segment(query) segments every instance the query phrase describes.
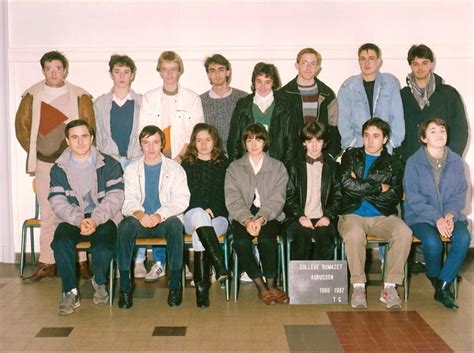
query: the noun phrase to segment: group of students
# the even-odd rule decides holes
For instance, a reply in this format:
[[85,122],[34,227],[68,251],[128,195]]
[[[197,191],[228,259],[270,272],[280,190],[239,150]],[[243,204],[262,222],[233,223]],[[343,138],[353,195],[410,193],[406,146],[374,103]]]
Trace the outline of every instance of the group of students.
[[[148,274],[143,265],[145,254],[141,249],[136,256],[134,276],[156,279],[164,273],[160,264],[168,263],[169,285],[168,305],[179,306],[182,298],[183,231],[193,235],[194,273],[198,307],[209,306],[209,261],[213,266],[220,281],[228,277],[216,237],[225,233],[231,222],[234,248],[244,269],[257,287],[259,298],[267,304],[288,303],[288,295],[276,287],[276,235],[283,232],[293,238],[293,259],[330,259],[337,231],[345,241],[353,291],[351,302],[353,307],[366,307],[364,263],[366,235],[372,232],[391,240],[386,276],[381,298],[388,308],[402,307],[395,286],[403,281],[403,266],[410,250],[412,230],[397,216],[397,206],[402,198],[403,162],[409,155],[406,148],[397,152],[404,135],[403,113],[399,114],[400,94],[391,75],[378,73],[381,62],[380,51],[374,44],[366,43],[358,51],[362,74],[346,80],[336,98],[332,90],[316,78],[322,59],[313,48],[302,49],[297,57],[298,76],[281,89],[276,66],[258,62],[252,73],[252,95],[230,87],[230,63],[218,53],[207,59],[204,65],[213,89],[200,96],[178,84],[184,70],[181,58],[175,52],[162,52],[157,68],[164,84],[142,96],[130,89],[136,70],[134,62],[128,56],[112,55],[108,67],[114,84],[113,90],[92,102],[87,92],[64,80],[68,67],[67,59],[59,52],[47,52],[40,61],[46,79],[26,91],[17,113],[16,126],[18,139],[28,153],[28,171],[36,174],[42,221],[40,263],[36,272],[26,280],[34,281],[53,276],[57,267],[63,281],[63,298],[59,314],[70,314],[80,303],[76,286],[74,244],[85,237],[93,243],[94,303],[105,303],[108,297],[105,285],[107,265],[116,248],[120,274],[119,308],[132,307],[131,265],[136,237],[150,235],[167,237],[167,254],[154,250],[154,265]],[[419,172],[434,174],[430,189],[406,187],[405,220],[427,247],[427,274],[436,289],[435,298],[449,308],[457,307],[448,289],[455,277],[469,245],[469,235],[462,210],[467,187],[461,158],[450,151],[446,144],[452,133],[444,120],[423,118],[419,119],[421,150],[432,169]],[[440,88],[450,87],[434,81],[434,74],[428,69],[426,89],[412,89],[415,102],[423,112],[440,104],[430,104]],[[441,262],[432,261],[441,250],[438,236],[426,240],[418,232],[430,234],[428,230],[452,239],[456,261],[448,260],[441,271]],[[444,181],[453,160],[457,169],[456,194]],[[429,137],[435,126],[444,132],[444,143],[433,150]],[[427,50],[421,45],[409,51],[409,63],[417,60]],[[257,235],[261,267],[255,258],[251,241]],[[88,269],[80,254],[80,274],[86,279]],[[345,150],[340,165],[332,158],[340,154],[341,144]],[[440,113],[453,126],[460,121]],[[93,146],[95,125],[97,130],[97,149]],[[315,253],[311,255],[311,237],[315,242]],[[110,235],[118,225],[117,240]],[[467,128],[459,133],[467,136]]]

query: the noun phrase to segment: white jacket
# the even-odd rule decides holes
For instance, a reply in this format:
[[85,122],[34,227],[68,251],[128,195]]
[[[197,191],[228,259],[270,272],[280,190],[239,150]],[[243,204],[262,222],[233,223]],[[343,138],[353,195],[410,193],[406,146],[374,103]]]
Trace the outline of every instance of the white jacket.
[[[158,188],[161,206],[155,213],[160,215],[163,221],[172,216],[178,216],[182,219],[182,213],[187,209],[190,199],[190,192],[188,188],[186,173],[182,167],[176,162],[161,154],[162,162]],[[125,193],[125,200],[122,209],[123,216],[132,216],[135,211],[144,211],[143,205],[145,198],[145,181],[144,158],[142,157],[127,166],[124,173]]]
[[[177,156],[185,144],[189,143],[192,131],[195,125],[204,121],[204,115],[201,100],[198,94],[179,85],[177,97],[178,99],[177,108],[175,116],[171,118],[171,149],[172,159]],[[162,85],[157,88],[148,92],[144,95],[140,115],[140,123],[139,132],[144,127],[148,125],[153,125],[157,126],[161,129],[163,129],[162,113],[163,99],[164,94]]]

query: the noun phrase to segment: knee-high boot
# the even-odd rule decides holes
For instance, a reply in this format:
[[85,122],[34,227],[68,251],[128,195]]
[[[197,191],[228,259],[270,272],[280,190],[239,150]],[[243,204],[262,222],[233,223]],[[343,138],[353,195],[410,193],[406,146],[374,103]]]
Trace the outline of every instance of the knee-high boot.
[[195,283],[196,293],[196,302],[197,306],[202,308],[209,307],[210,303],[209,298],[209,292],[210,282],[209,275],[210,277],[209,269],[209,265],[207,257],[205,252],[198,252],[194,251],[194,269],[193,278]]
[[208,226],[204,226],[196,229],[198,236],[206,251],[209,260],[213,266],[216,272],[216,278],[220,281],[226,280],[229,274],[225,266],[224,260],[217,237],[213,227]]

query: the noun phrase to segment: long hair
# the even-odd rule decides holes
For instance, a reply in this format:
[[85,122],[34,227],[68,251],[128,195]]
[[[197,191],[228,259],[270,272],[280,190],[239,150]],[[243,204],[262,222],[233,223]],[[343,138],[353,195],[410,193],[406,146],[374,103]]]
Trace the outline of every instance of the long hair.
[[211,153],[211,160],[215,165],[223,161],[225,157],[222,149],[222,145],[221,140],[219,134],[217,130],[213,125],[205,123],[197,123],[193,129],[191,136],[190,141],[188,145],[184,156],[184,160],[188,161],[190,164],[194,164],[198,158],[198,151],[196,145],[196,138],[198,133],[202,131],[207,131],[210,135],[213,141],[213,149]]

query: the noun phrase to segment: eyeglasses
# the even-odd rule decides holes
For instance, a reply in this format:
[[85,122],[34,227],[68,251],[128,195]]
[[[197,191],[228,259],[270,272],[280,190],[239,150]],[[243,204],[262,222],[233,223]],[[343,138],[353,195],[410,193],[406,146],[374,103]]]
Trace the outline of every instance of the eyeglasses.
[[176,73],[178,72],[178,68],[162,68],[161,67],[160,72],[165,73]]
[[48,73],[55,72],[63,72],[64,70],[65,69],[61,66],[57,66],[53,67],[46,67],[45,66],[44,71]]

